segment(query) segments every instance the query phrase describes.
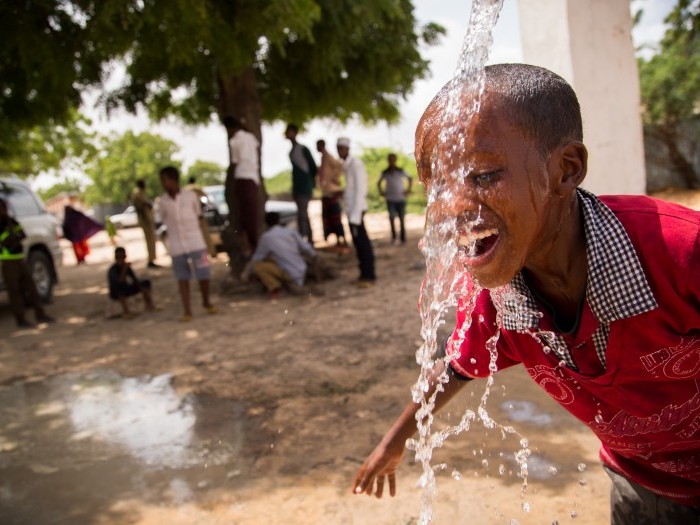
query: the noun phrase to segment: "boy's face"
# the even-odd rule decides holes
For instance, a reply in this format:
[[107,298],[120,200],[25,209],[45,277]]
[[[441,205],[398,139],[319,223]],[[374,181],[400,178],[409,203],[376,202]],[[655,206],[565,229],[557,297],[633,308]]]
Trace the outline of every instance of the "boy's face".
[[[433,205],[436,219],[456,219],[459,260],[482,287],[493,288],[506,284],[535,256],[541,253],[558,225],[550,206],[552,195],[548,162],[542,159],[533,140],[508,121],[503,111],[486,97],[482,102],[482,109],[467,130],[463,148],[456,148],[450,158],[453,144],[439,144],[433,127],[442,125],[441,119],[432,114],[421,120],[417,134],[424,141],[418,161],[421,178],[431,177],[430,168],[426,166],[426,158],[438,158],[438,165],[447,167],[439,172],[433,172],[429,184],[439,184],[439,197]],[[445,176],[450,172],[457,176]]]
[[126,253],[124,252],[117,252],[115,255],[115,262],[120,266],[125,264],[126,260]]
[[163,175],[160,175],[160,181],[163,188],[166,192],[172,192],[177,190],[179,186],[178,182],[167,177]]

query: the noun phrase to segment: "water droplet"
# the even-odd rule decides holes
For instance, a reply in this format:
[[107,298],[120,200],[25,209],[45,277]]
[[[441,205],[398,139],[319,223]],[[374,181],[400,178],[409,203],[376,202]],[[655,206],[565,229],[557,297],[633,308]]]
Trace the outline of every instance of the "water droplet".
[[461,473],[455,469],[455,470],[452,471],[452,478],[457,481],[461,480]]
[[523,502],[522,505],[522,509],[526,512],[530,512],[531,508],[529,503],[527,502]]
[[481,463],[483,468],[488,468],[489,464],[487,459],[483,459]]
[[474,370],[474,374],[477,375],[478,375],[478,369],[475,368]]
[[587,484],[587,481],[584,479],[580,479],[579,481],[579,485],[584,486],[588,485]]
[[604,420],[601,414],[596,414],[595,418],[593,419],[598,423],[602,423]]
[[575,518],[579,515],[578,514],[576,510],[572,510],[570,514],[571,518]]
[[549,474],[553,475],[553,476],[558,474],[558,471],[556,467],[554,466],[549,466],[547,470],[548,470]]
[[512,518],[509,522],[509,525],[520,525],[520,524],[517,520],[513,519]]
[[529,444],[529,440],[527,438],[523,438],[520,440],[520,444],[522,448],[528,448]]
[[585,472],[587,468],[586,464],[584,463],[579,463],[577,467],[578,471],[581,472]]
[[476,364],[476,362],[477,362],[475,358],[471,358],[470,361],[471,364]]
[[478,319],[479,323],[483,323],[484,321],[484,316],[480,314],[478,317]]
[[287,315],[289,311],[287,310],[289,309],[285,309],[284,312],[285,315]]
[[501,464],[499,467],[499,473],[500,475],[504,475],[506,471],[506,469],[505,465]]

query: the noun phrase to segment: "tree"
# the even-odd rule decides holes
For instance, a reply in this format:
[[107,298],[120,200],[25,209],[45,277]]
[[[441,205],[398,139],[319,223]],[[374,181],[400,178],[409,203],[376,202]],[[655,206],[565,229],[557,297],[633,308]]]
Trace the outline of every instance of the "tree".
[[196,160],[187,171],[185,178],[195,177],[196,182],[199,186],[219,185],[224,183],[226,169],[215,162]]
[[152,195],[161,193],[159,170],[166,165],[173,165],[179,168],[179,162],[174,159],[178,152],[178,146],[172,141],[157,135],[145,132],[138,134],[129,131],[120,136],[114,135],[102,138],[99,153],[85,172],[93,182],[85,191],[85,198],[88,203],[105,203],[122,204],[129,201],[130,194],[137,180],[144,178],[147,194]]
[[433,23],[418,28],[410,0],[210,0],[206,2],[195,0],[38,0],[34,2],[3,2],[0,6],[0,25],[5,39],[0,54],[0,139],[13,135],[13,128],[66,117],[69,108],[80,105],[80,92],[89,87],[102,87],[103,79],[116,61],[123,61],[127,70],[124,85],[101,98],[108,108],[123,107],[132,112],[144,105],[156,119],[172,114],[189,124],[209,123],[213,114],[244,117],[250,130],[260,137],[260,121],[293,120],[300,124],[316,117],[328,116],[344,120],[357,115],[366,120],[397,120],[399,99],[410,91],[415,81],[427,75],[427,63],[418,52],[421,43],[433,44],[444,30]]
[[700,0],[678,0],[677,5],[665,20],[669,26],[661,42],[659,52],[648,60],[639,59],[640,82],[643,107],[643,117],[648,130],[657,135],[666,146],[675,169],[683,178],[689,188],[700,188],[700,178],[692,163],[685,155],[679,146],[679,124],[696,115],[700,105]]
[[0,173],[12,174],[22,178],[36,175],[42,172],[64,168],[81,169],[96,152],[93,142],[94,134],[87,129],[90,123],[73,111],[66,118],[63,125],[52,119],[40,125],[20,130],[0,147],[1,152],[4,148],[5,154],[0,156]]
[[63,193],[74,194],[78,194],[82,193],[84,185],[78,179],[69,177],[45,189],[41,189],[37,192],[43,201],[47,201],[59,194]]

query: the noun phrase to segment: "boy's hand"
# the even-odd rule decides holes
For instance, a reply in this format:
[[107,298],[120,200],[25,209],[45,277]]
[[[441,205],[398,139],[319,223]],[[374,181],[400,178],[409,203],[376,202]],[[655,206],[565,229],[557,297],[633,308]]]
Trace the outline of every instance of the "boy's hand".
[[353,493],[358,494],[365,493],[370,496],[374,493],[377,498],[381,498],[384,490],[385,478],[388,478],[389,488],[389,494],[395,497],[396,489],[396,470],[401,461],[405,448],[403,443],[386,445],[380,443],[365,461],[359,470],[354,481],[353,488]]

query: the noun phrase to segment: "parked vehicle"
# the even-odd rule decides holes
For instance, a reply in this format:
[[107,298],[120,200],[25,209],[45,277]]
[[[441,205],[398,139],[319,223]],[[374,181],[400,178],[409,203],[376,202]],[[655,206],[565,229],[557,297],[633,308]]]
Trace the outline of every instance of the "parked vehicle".
[[[297,208],[294,202],[270,199],[265,202],[265,212],[276,212],[280,214],[280,224],[287,225],[297,220]],[[227,218],[229,212],[225,197],[225,187],[222,185],[215,185],[211,186],[206,186],[202,189],[216,206],[219,212],[223,217]]]
[[138,218],[136,210],[134,206],[130,205],[121,213],[109,216],[113,225],[118,229],[134,227],[138,226]]
[[[60,225],[56,218],[45,210],[43,203],[27,183],[18,179],[0,177],[0,197],[7,202],[10,214],[21,224],[27,237],[23,242],[25,259],[40,296],[44,302],[49,302],[52,297],[53,287],[58,281],[58,270],[62,265],[62,252],[58,241],[62,234]],[[4,291],[5,287],[0,274],[0,291]]]

